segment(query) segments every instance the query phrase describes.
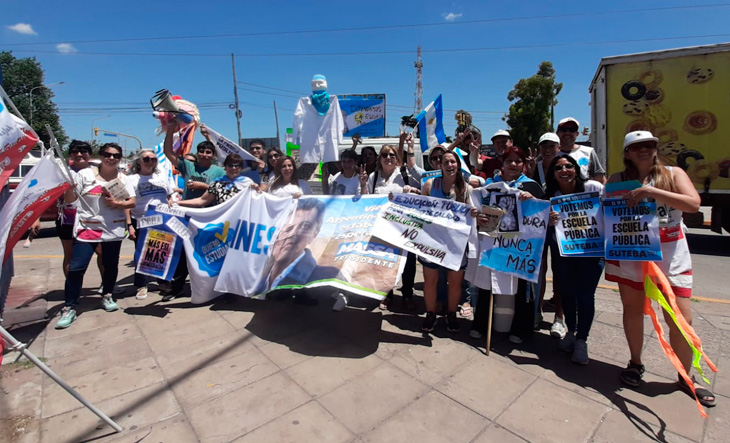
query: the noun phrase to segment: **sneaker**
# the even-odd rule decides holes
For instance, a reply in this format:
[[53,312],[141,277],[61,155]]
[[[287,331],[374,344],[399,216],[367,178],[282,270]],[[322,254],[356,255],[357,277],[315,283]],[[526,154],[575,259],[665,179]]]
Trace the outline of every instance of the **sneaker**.
[[64,329],[68,327],[75,321],[76,317],[76,313],[74,309],[68,307],[64,307],[62,311],[62,316],[55,325],[55,329]]
[[509,341],[514,344],[520,344],[524,342],[524,339],[516,335],[510,335],[508,338]]
[[475,330],[470,330],[469,335],[471,338],[478,339],[482,338],[482,335],[479,331]]
[[143,300],[147,298],[148,292],[148,288],[145,286],[137,288],[137,289],[135,297],[137,300]]
[[118,306],[115,302],[112,296],[112,294],[105,294],[102,298],[102,304],[104,309],[108,312],[112,312],[118,310]]
[[568,353],[573,352],[575,346],[576,340],[574,333],[568,333],[558,344],[558,349],[563,352]]
[[336,293],[336,300],[332,308],[333,311],[339,312],[344,310],[347,306],[347,299],[344,294],[340,293]]
[[571,360],[575,363],[583,365],[587,365],[589,363],[589,359],[588,354],[587,345],[586,341],[582,339],[575,340],[575,345],[572,356]]
[[435,329],[434,328],[437,318],[435,312],[431,311],[430,311],[426,313],[426,316],[421,328],[423,332],[431,332]]
[[460,332],[460,328],[456,313],[457,312],[448,312],[446,317],[447,327],[447,331],[454,333],[456,333]]
[[550,329],[550,335],[553,337],[562,339],[566,336],[567,330],[565,326],[562,318],[556,318]]

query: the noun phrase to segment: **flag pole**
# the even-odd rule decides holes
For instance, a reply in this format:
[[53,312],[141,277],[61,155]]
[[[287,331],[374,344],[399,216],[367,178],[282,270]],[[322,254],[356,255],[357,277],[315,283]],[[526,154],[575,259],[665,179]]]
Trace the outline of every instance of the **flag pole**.
[[87,408],[110,426],[117,432],[121,432],[123,428],[105,414],[90,403],[64,381],[53,371],[28,350],[25,344],[20,342],[0,325],[0,337],[6,341],[10,346],[10,350],[18,351],[19,352],[37,366],[65,390]]
[[63,166],[62,171],[64,171],[70,185],[77,197],[77,200],[82,207],[89,213],[93,213],[93,212],[89,205],[84,201],[76,187],[69,168],[67,163],[63,159],[63,155],[54,133],[53,132],[50,125],[46,124],[45,127],[49,135],[51,147],[58,156]]

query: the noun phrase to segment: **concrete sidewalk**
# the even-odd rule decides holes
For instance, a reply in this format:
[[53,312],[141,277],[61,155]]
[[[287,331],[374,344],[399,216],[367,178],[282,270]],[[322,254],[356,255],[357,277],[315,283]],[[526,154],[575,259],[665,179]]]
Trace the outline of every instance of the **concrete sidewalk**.
[[[590,365],[578,367],[556,349],[557,342],[544,330],[527,343],[513,346],[501,335],[494,336],[491,356],[485,356],[484,341],[468,338],[469,320],[462,320],[462,333],[451,335],[440,320],[434,333],[425,337],[420,331],[422,317],[396,312],[380,313],[372,301],[358,300],[341,314],[330,311],[332,301],[325,294],[319,306],[307,307],[284,301],[255,301],[229,296],[195,307],[185,298],[163,303],[155,292],[142,302],[134,299],[129,266],[120,266],[121,286],[129,289],[117,312],[107,313],[99,308],[100,298],[89,289],[98,287],[99,277],[93,265],[84,284],[89,295],[83,299],[78,320],[68,330],[53,330],[62,299],[63,278],[58,257],[17,258],[13,290],[43,287],[50,321],[11,328],[17,338],[30,343],[30,349],[83,395],[125,428],[117,435],[36,368],[17,362],[15,353],[6,354],[0,374],[0,441],[19,442],[231,442],[505,442],[518,441],[593,442],[633,441],[724,442],[730,429],[730,376],[709,373],[719,406],[708,410],[709,419],[701,418],[692,399],[675,387],[676,373],[661,350],[648,319],[645,328],[645,384],[638,390],[622,389],[617,376],[630,357],[621,326],[621,308],[617,293],[602,288],[597,294],[597,315],[589,342]],[[695,327],[707,352],[721,371],[730,361],[730,304],[694,303]],[[131,242],[125,242],[122,254],[131,255]]]

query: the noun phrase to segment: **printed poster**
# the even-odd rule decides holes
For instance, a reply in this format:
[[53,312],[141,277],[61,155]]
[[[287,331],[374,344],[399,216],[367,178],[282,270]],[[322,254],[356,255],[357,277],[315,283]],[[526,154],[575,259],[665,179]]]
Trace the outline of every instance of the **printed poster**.
[[552,210],[559,213],[560,218],[555,228],[560,255],[563,256],[604,257],[604,237],[603,216],[600,195],[597,191],[576,194],[567,195],[551,198]]
[[177,236],[173,233],[168,232],[152,228],[148,228],[145,235],[142,249],[139,259],[137,263],[136,272],[153,277],[164,279],[169,272],[171,265],[170,257],[177,243]]
[[163,280],[171,281],[183,250],[182,239],[189,236],[186,219],[183,211],[178,208],[172,208],[165,204],[149,205],[144,217],[137,220],[137,235],[144,242],[138,242],[135,252],[136,272]]
[[642,201],[634,207],[629,207],[625,199],[603,199],[606,243],[605,241],[605,259],[624,261],[662,261],[662,256],[659,232],[656,202]]

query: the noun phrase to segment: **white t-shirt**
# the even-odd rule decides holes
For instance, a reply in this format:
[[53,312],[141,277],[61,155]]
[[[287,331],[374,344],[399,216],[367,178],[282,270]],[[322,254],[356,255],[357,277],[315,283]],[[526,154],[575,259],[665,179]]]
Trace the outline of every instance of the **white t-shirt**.
[[[104,203],[102,193],[102,187],[106,182],[98,179],[90,167],[78,172],[74,178],[77,189],[85,204],[78,204],[76,222],[74,228],[74,236],[77,240],[85,242],[96,242],[120,240],[125,239],[126,223],[126,216],[123,209],[111,208]],[[130,197],[135,197],[135,190],[129,183],[129,177],[119,173],[118,178],[125,186],[126,190]],[[87,207],[91,209],[91,213],[87,212]]]
[[[599,192],[600,198],[604,198],[604,186],[599,182],[592,180],[588,180],[584,182],[585,192]],[[558,190],[556,190],[555,197],[559,196],[564,195]]]
[[[402,193],[403,189],[406,184],[403,179],[402,175],[397,168],[388,178],[387,180],[383,178],[383,171],[376,171],[370,174],[368,179],[367,186],[368,191],[374,194],[379,194]],[[374,185],[375,175],[376,173],[378,176],[377,181]]]
[[292,197],[296,194],[300,193],[304,195],[311,195],[312,193],[311,188],[305,180],[299,179],[298,181],[298,185],[294,184],[288,184],[284,186],[269,192],[272,195],[280,197],[284,197],[288,196]]
[[330,194],[333,195],[361,195],[359,176],[360,175],[356,174],[349,178],[345,177],[342,172],[341,172],[333,176],[330,176],[329,180]]
[[150,204],[154,205],[167,204],[167,198],[173,192],[166,177],[160,174],[145,175],[135,174],[127,177],[129,186],[134,187],[136,198],[136,206],[130,211],[133,218],[138,219],[144,216],[147,209]]
[[[580,145],[567,154],[574,158],[580,167],[582,177],[587,180],[592,178],[597,174],[605,174],[605,171],[593,148],[581,145]],[[564,152],[559,151],[557,155],[565,155]]]

